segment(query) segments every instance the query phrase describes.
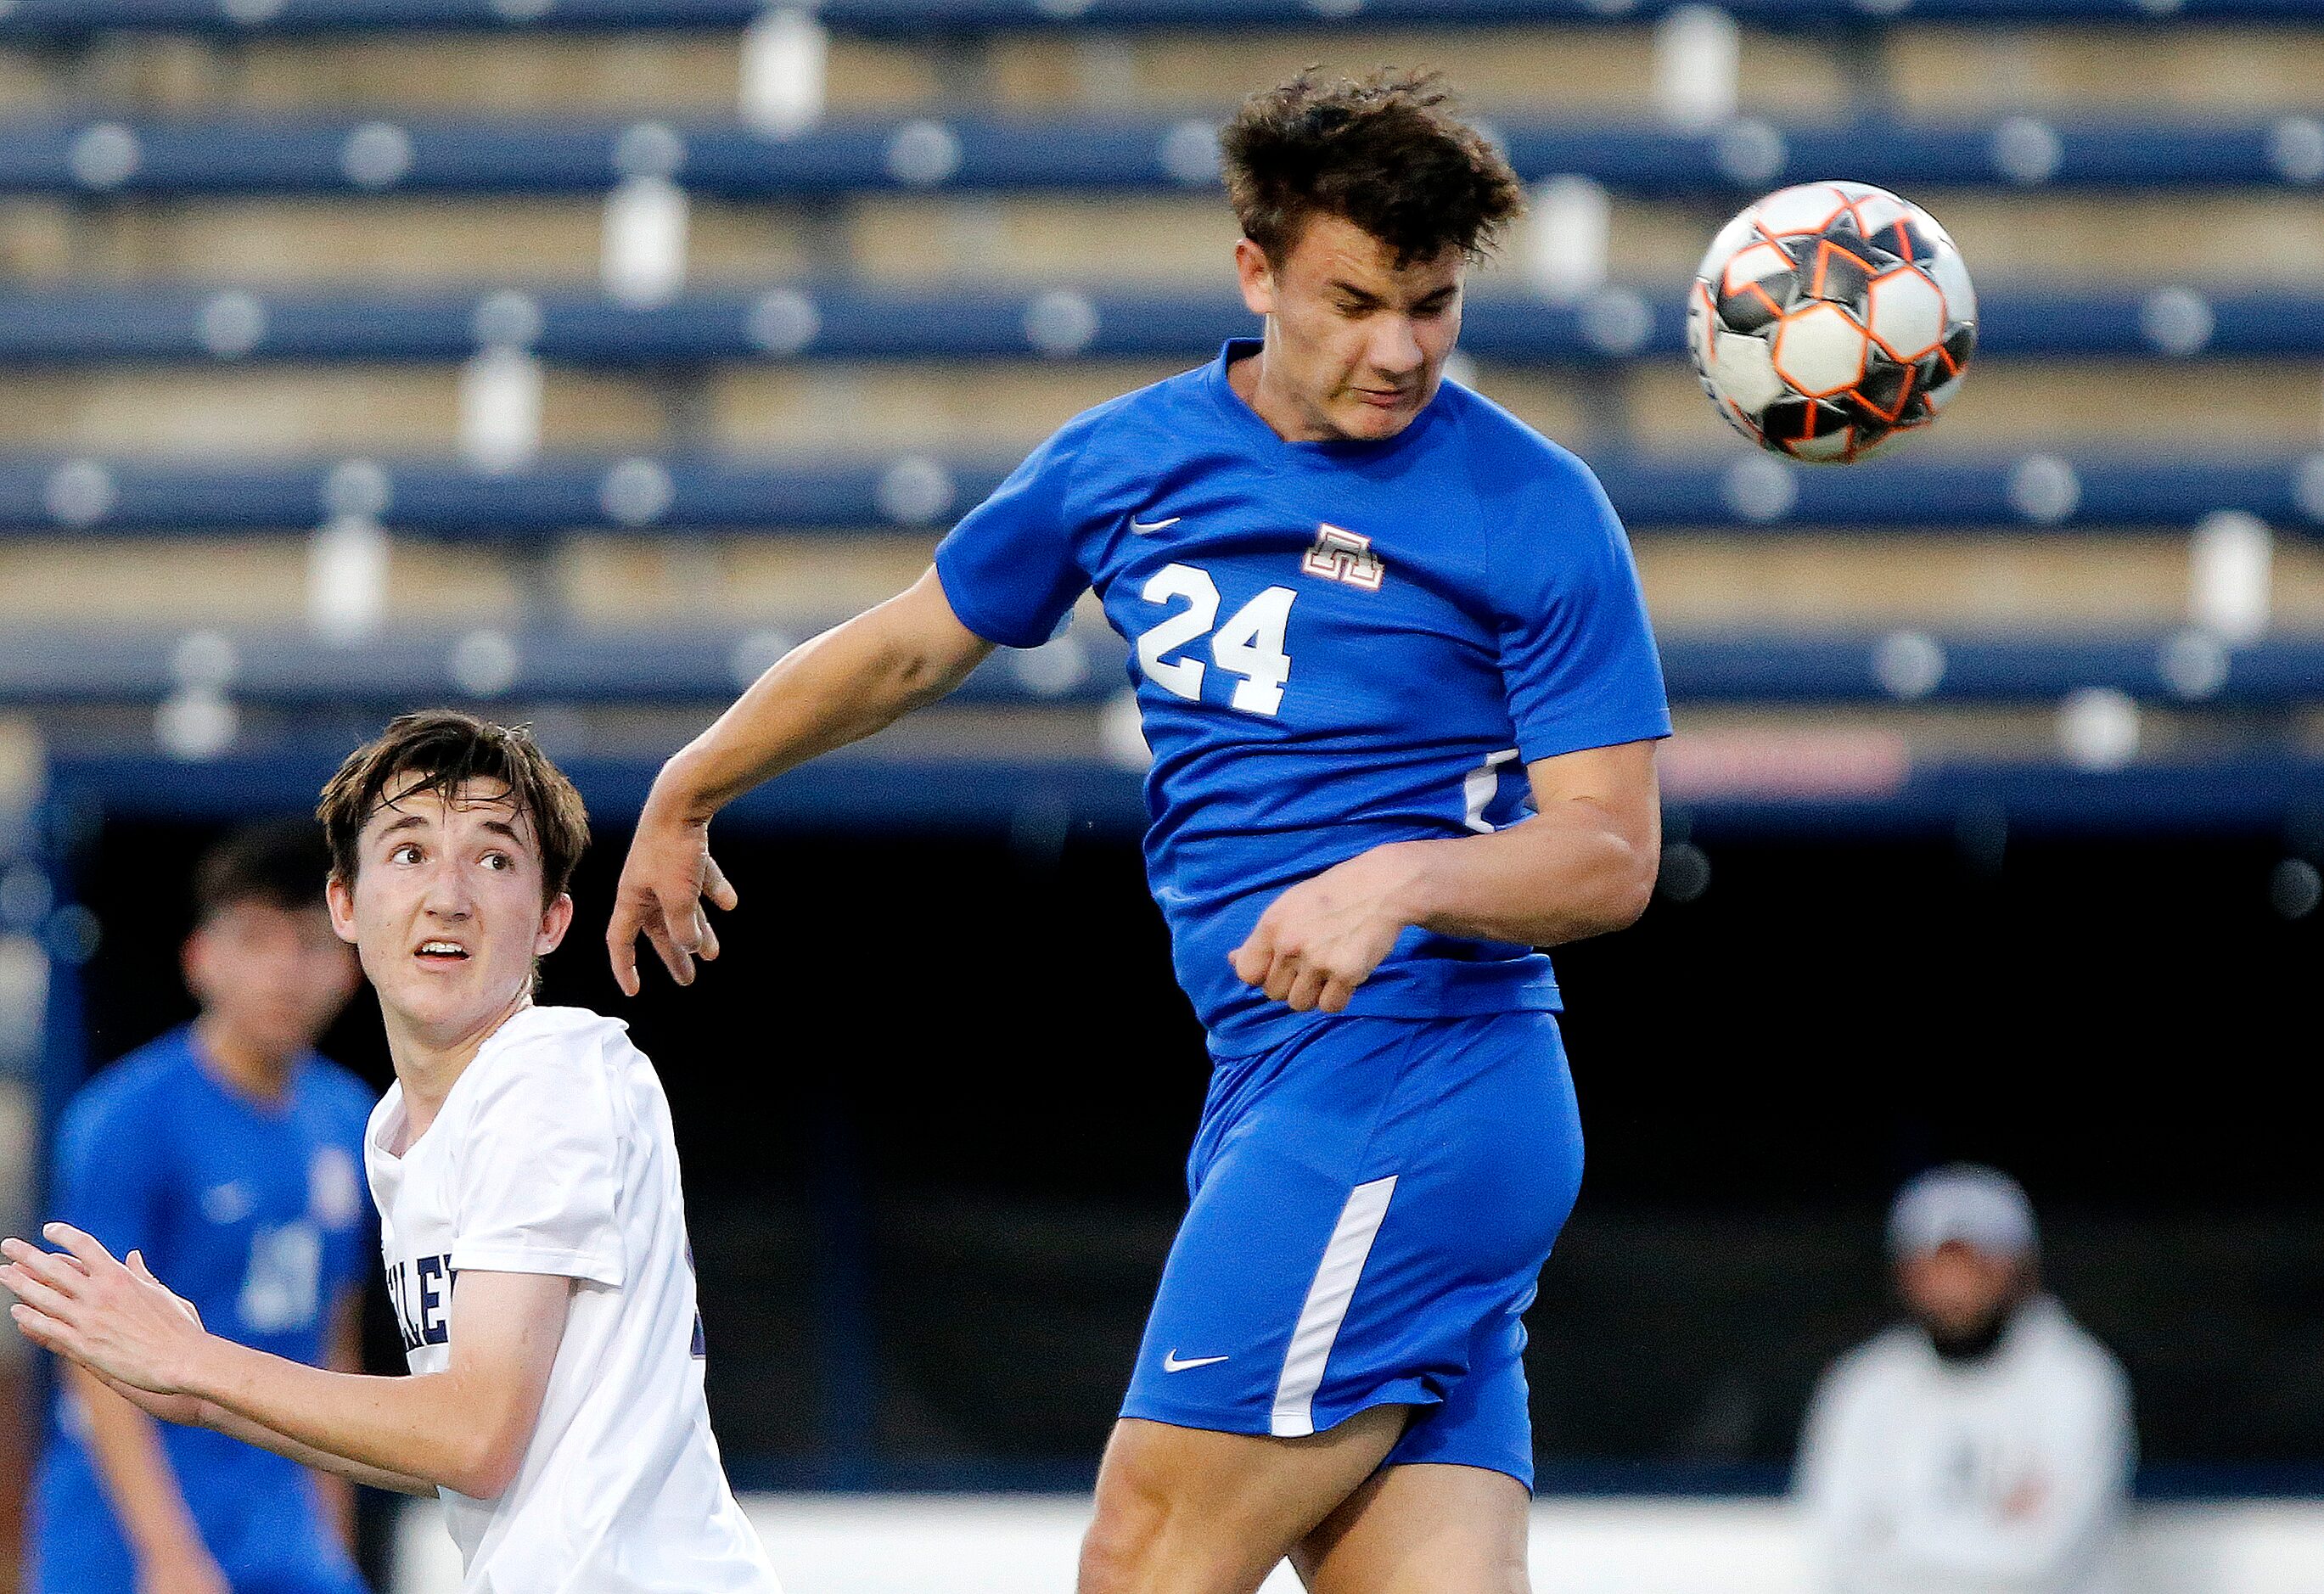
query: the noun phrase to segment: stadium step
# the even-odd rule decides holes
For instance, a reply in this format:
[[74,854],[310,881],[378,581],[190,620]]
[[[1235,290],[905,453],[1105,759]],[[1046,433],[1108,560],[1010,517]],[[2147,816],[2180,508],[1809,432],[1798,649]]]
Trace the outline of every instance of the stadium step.
[[[0,36],[60,42],[108,29],[235,37],[429,31],[538,36],[669,28],[741,29],[759,18],[766,0],[269,0],[263,7],[243,0],[15,0],[0,22]],[[1368,4],[1317,5],[1309,0],[817,0],[817,16],[835,31],[859,36],[968,35],[994,31],[1068,32],[1089,29],[1130,30],[1298,28],[1309,33],[1419,24],[1451,31],[1530,21],[1601,24],[1658,18],[1682,7],[1688,0],[1368,0]],[[1725,8],[1748,22],[1787,27],[1820,25],[1873,32],[1906,19],[1987,23],[2073,23],[2151,25],[2156,14],[2152,0],[1891,0],[1874,10],[1855,0],[1732,0]],[[2177,0],[2171,14],[2186,22],[2279,23],[2306,15],[2307,0]]]
[[[1543,108],[1616,110],[1655,102],[1658,36],[1639,21],[1525,22],[1456,30],[1388,23],[1321,31],[1311,25],[1122,31],[1089,19],[1076,30],[830,32],[820,74],[830,112],[933,112],[966,100],[1018,112],[1086,109],[1213,109],[1313,64],[1341,72],[1422,63],[1444,70],[1476,111],[1490,116]],[[725,30],[556,31],[554,10],[535,29],[461,33],[410,28],[322,32],[259,26],[163,33],[92,31],[86,6],[77,50],[26,47],[40,26],[20,7],[0,22],[0,42],[22,41],[0,72],[22,108],[97,100],[192,112],[261,109],[309,112],[355,105],[406,114],[484,104],[524,113],[710,115],[734,110],[743,96],[745,15]],[[2146,103],[2214,113],[2313,109],[2313,84],[2324,76],[2324,44],[2309,30],[2255,23],[2180,24],[2165,33],[2075,23],[2070,7],[2027,8],[2009,28],[1894,20],[1876,31],[1748,26],[1738,38],[1735,80],[1740,109],[1758,115],[1840,112],[1853,101],[1946,115],[2000,110],[2062,111]]]
[[[1634,545],[1650,606],[1659,623],[1679,633],[1894,628],[1929,631],[2013,628],[2054,635],[2169,629],[2187,623],[2198,576],[2184,539],[2097,532],[2047,539],[2010,532],[1888,536],[1642,531]],[[796,638],[900,592],[927,567],[932,535],[862,530],[833,534],[642,539],[605,533],[543,539],[518,548],[394,537],[378,544],[382,576],[366,624],[512,626],[544,614],[583,628],[724,626],[779,631]],[[0,544],[0,630],[262,628],[309,613],[330,624],[325,598],[358,600],[343,572],[327,542],[308,546],[272,538],[188,535],[18,538]],[[2324,632],[2324,547],[2288,539],[2273,549],[2264,617],[2286,631]]]
[[[210,197],[194,199],[0,197],[0,266],[15,283],[171,285],[190,279],[235,282],[256,290],[377,283],[383,288],[462,287],[480,280],[576,287],[599,281],[607,217],[601,197],[354,197],[342,194],[299,198]],[[731,202],[690,196],[680,249],[684,281],[712,289],[821,276],[936,290],[962,282],[1040,287],[1083,281],[1218,293],[1227,288],[1236,224],[1218,196],[913,196],[853,194],[823,203]],[[1979,280],[2076,283],[2118,293],[2163,284],[2324,290],[2324,207],[2232,191],[2042,193],[2038,205],[1994,189],[1914,188],[1914,196],[1949,227]],[[1607,254],[1617,280],[1666,282],[1687,276],[1736,201],[1723,196],[1666,200],[1618,200],[1611,208]],[[1478,276],[1480,290],[1523,281],[1531,247],[1521,231]]]

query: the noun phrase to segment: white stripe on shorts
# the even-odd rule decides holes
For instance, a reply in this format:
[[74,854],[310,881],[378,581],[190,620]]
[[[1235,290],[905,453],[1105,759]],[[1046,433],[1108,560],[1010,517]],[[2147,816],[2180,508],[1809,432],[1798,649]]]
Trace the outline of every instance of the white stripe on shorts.
[[1328,1359],[1397,1184],[1392,1175],[1356,1186],[1345,1203],[1312,1284],[1287,1350],[1273,1404],[1270,1432],[1277,1437],[1299,1437],[1314,1433],[1311,1405],[1323,1379]]

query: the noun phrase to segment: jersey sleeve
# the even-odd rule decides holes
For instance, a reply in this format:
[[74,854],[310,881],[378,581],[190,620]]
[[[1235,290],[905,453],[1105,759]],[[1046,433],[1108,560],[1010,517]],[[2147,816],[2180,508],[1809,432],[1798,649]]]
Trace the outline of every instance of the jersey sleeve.
[[947,601],[960,622],[988,641],[1016,648],[1038,647],[1054,636],[1090,580],[1078,560],[1069,491],[1079,445],[1074,428],[1054,436],[1023,462],[993,493],[955,525],[936,549],[935,565]]
[[1501,668],[1521,758],[1527,762],[1572,751],[1668,736],[1671,725],[1662,670],[1628,540],[1618,516],[1593,474],[1578,458],[1560,455],[1535,498],[1526,525],[1498,539],[1497,601]]
[[622,1134],[592,1041],[577,1057],[572,1042],[561,1037],[524,1044],[495,1060],[472,1111],[456,1171],[451,1269],[564,1276],[618,1288],[626,1278],[619,1206],[622,1180]]
[[60,1128],[55,1155],[54,1185],[57,1217],[94,1237],[117,1258],[134,1248],[143,1250],[157,1271],[167,1268],[168,1259],[152,1253],[163,1228],[169,1167],[168,1141],[144,1094],[115,1088],[118,1082],[101,1079],[69,1105]]

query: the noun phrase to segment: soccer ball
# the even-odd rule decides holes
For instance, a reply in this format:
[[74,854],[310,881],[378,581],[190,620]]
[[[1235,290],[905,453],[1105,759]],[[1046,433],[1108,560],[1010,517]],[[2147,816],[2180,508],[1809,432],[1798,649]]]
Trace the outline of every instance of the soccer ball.
[[1735,429],[1771,451],[1813,463],[1850,463],[1934,420],[1956,395],[1975,342],[1976,302],[1965,263],[1950,237],[1926,212],[1883,189],[1859,182],[1829,181],[1792,186],[1763,198],[1721,228],[1702,262],[1688,302],[1689,348],[1707,394]]

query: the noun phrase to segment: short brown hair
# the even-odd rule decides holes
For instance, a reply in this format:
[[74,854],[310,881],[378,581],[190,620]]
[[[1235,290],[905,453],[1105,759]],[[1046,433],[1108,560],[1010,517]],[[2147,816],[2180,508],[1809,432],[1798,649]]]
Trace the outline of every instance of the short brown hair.
[[475,781],[499,781],[507,787],[513,807],[531,819],[543,866],[544,905],[564,893],[588,841],[588,817],[577,790],[533,741],[528,728],[500,725],[456,710],[438,709],[406,714],[393,720],[380,736],[352,753],[323,789],[317,811],[327,842],[332,878],[351,888],[356,878],[362,830],[400,777],[416,777],[412,789],[429,789],[449,802],[460,787]]
[[1231,201],[1245,235],[1275,262],[1281,263],[1315,214],[1336,215],[1352,223],[1393,251],[1399,269],[1455,247],[1473,258],[1490,247],[1502,226],[1523,209],[1523,189],[1505,157],[1480,132],[1453,115],[1453,97],[1437,72],[1379,70],[1360,79],[1325,78],[1312,68],[1288,82],[1249,97],[1221,135],[1222,166]]
[[323,890],[332,862],[322,834],[311,819],[297,818],[257,824],[234,831],[206,852],[196,866],[192,884],[196,924],[204,925],[229,909],[252,902],[290,912],[324,909]]

